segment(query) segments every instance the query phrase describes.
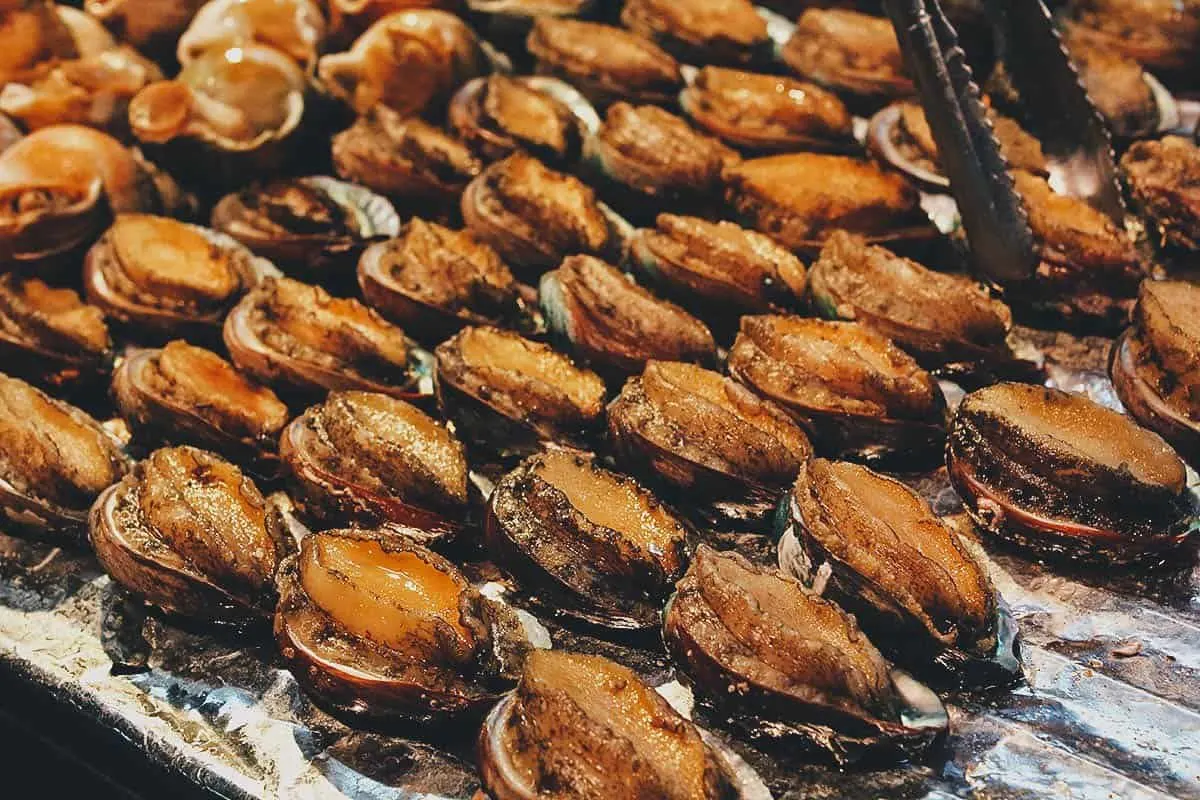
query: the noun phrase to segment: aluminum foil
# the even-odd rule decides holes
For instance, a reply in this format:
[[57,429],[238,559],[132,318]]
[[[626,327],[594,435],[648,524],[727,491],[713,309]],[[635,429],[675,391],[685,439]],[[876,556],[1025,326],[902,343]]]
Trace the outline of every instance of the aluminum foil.
[[[779,758],[730,742],[778,798],[1070,798],[1074,800],[1200,798],[1200,572],[1194,558],[1147,577],[1044,568],[976,537],[942,471],[911,480],[983,555],[996,585],[1020,622],[1027,684],[1009,692],[951,695],[952,735],[928,763],[877,771],[842,771],[798,757]],[[145,612],[122,597],[89,556],[0,536],[0,658],[32,684],[47,688],[82,712],[102,717],[150,759],[180,769],[197,782],[227,797],[352,798],[356,800],[467,800],[478,787],[471,761],[475,730],[458,731],[435,745],[414,738],[418,731],[357,731],[312,706],[279,663],[268,631],[238,636],[186,629]],[[1019,344],[1026,353],[1044,357],[1051,384],[1086,393],[1103,404],[1119,405],[1103,372],[1108,341],[1022,330]],[[689,713],[694,704],[655,643],[612,643],[544,622],[555,645],[605,654],[636,668],[679,708]],[[769,559],[771,542],[743,537],[734,544]],[[697,707],[696,719],[720,737],[719,724]],[[485,563],[470,568],[481,581],[498,577]],[[492,583],[488,595],[503,595],[503,583]],[[951,401],[962,394],[949,386]]]

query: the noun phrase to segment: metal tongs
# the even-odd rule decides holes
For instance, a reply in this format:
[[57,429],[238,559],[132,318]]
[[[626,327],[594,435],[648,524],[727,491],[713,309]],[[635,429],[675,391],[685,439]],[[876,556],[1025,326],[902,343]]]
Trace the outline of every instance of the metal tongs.
[[[1021,197],[1016,191],[956,35],[937,0],[884,0],[918,90],[968,240],[972,268],[981,278],[1006,287],[1032,278],[1039,262],[1038,250]],[[1110,136],[1104,122],[1088,97],[1054,27],[1050,12],[1041,0],[981,0],[995,40],[997,60],[1004,65],[1024,112],[1024,123],[1041,142],[1051,161],[1051,182],[1057,191],[1083,199],[1123,226],[1125,213]]]

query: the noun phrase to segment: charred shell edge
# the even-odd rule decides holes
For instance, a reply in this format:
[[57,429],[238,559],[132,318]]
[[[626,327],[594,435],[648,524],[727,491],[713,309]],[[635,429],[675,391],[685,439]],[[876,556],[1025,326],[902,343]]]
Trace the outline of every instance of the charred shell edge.
[[[322,706],[343,717],[380,724],[393,723],[405,726],[411,733],[411,725],[466,722],[483,715],[487,706],[495,702],[500,693],[482,691],[478,694],[460,698],[451,697],[447,704],[439,705],[446,697],[413,683],[404,683],[348,665],[329,662],[309,648],[293,634],[286,609],[291,595],[299,594],[305,603],[311,603],[299,585],[296,555],[285,558],[279,569],[280,603],[274,615],[274,632],[278,647],[289,669],[307,693]],[[418,704],[427,706],[423,711],[417,709]]]
[[323,469],[311,459],[308,449],[313,434],[309,427],[311,410],[289,422],[280,435],[279,454],[288,474],[300,487],[295,500],[308,517],[334,522],[344,521],[393,532],[425,547],[457,536],[463,527],[463,521],[449,518],[441,512],[412,505],[399,498],[382,496],[358,489],[340,474]]
[[174,403],[168,398],[151,394],[143,390],[139,375],[162,350],[156,349],[135,349],[127,353],[113,374],[112,393],[123,416],[137,428],[168,440],[188,444],[200,443],[229,458],[236,463],[243,464],[257,477],[272,479],[278,475],[277,435],[268,434],[258,437],[238,437],[226,433],[190,409]]
[[[477,746],[478,761],[483,782],[489,795],[497,800],[537,800],[539,793],[536,788],[522,782],[503,744],[503,737],[516,703],[516,692],[510,692],[503,697],[488,714],[480,731]],[[724,777],[734,792],[734,800],[769,800],[772,796],[764,782],[744,760],[709,732],[696,726],[701,738],[718,765]]]
[[[736,530],[757,531],[769,525],[780,495],[785,491],[749,484],[738,478],[666,450],[623,424],[614,430],[611,409],[622,398],[618,395],[608,405],[609,437],[619,463],[623,463],[643,478],[645,484],[696,524],[720,529],[731,528]],[[697,501],[697,494],[710,499]]]
[[1170,443],[1189,464],[1200,465],[1200,422],[1195,421],[1170,406],[1161,396],[1154,387],[1138,374],[1130,342],[1133,332],[1128,330],[1115,341],[1110,355],[1109,372],[1116,393],[1130,415],[1141,424],[1160,435]]
[[112,218],[112,213],[102,179],[96,178],[91,181],[82,197],[66,208],[51,210],[36,210],[18,214],[12,221],[0,224],[0,257],[22,263],[37,262],[65,254],[87,245],[106,228]]
[[[116,514],[118,504],[134,501],[127,497],[134,487],[128,478],[112,485],[101,494],[90,511],[88,536],[95,554],[108,574],[127,591],[144,599],[146,603],[173,615],[239,627],[262,622],[269,618],[275,601],[274,595],[265,599],[263,608],[248,604],[210,581],[203,574],[164,567],[145,555],[126,546]],[[164,589],[178,595],[176,602],[164,603],[161,598],[150,599],[142,590],[119,578],[142,569],[153,574]]]
[[[176,328],[215,329],[219,328],[230,306],[238,301],[240,294],[226,301],[225,306],[196,317],[188,316],[186,312],[141,305],[114,292],[105,275],[100,260],[104,255],[113,255],[110,247],[103,238],[85,256],[83,278],[89,298],[95,297],[106,315],[126,324],[134,323],[168,331]],[[239,276],[245,283],[239,292],[243,294],[269,277],[281,277],[283,273],[268,259],[254,255],[246,246],[229,235],[204,227],[183,222],[188,227],[199,234],[212,246],[234,253],[249,268]]]
[[347,375],[336,367],[332,369],[297,360],[273,350],[256,335],[248,319],[255,309],[243,300],[227,314],[223,327],[223,341],[236,366],[258,380],[286,393],[306,395],[312,394],[321,395],[334,389],[353,389],[379,392],[412,402],[432,397],[434,359],[432,354],[414,345],[409,349],[408,380],[404,386],[377,383],[368,379]]
[[[1121,533],[1021,509],[993,491],[976,478],[971,467],[955,454],[951,435],[947,441],[946,461],[949,479],[971,519],[983,530],[995,537],[1043,557],[1094,565],[1151,566],[1162,563],[1173,553],[1196,539],[1195,535],[1200,528],[1200,520],[1193,514],[1181,530],[1149,536],[1133,537]],[[1189,490],[1194,509],[1198,499],[1195,490]]]
[[371,191],[360,185],[339,180],[330,176],[319,175],[300,178],[299,182],[312,186],[324,192],[344,207],[354,211],[364,239],[379,236],[393,238],[399,235],[402,225],[400,217],[391,202],[381,195]]
[[[509,417],[493,408],[483,399],[465,390],[457,384],[447,382],[435,367],[433,385],[438,407],[445,418],[453,423],[457,434],[469,448],[481,448],[495,455],[505,464],[517,461],[540,450],[543,444],[551,440],[586,448],[588,438],[587,431],[573,432],[543,430],[529,420]],[[602,423],[598,421],[593,427],[598,429]]]
[[541,607],[554,616],[564,616],[601,628],[622,631],[648,631],[658,629],[662,623],[662,613],[659,604],[646,601],[641,604],[654,607],[648,614],[641,616],[610,611],[596,606],[548,573],[525,552],[524,548],[510,537],[494,510],[497,494],[494,489],[488,499],[484,530],[484,539],[489,551],[503,567],[512,571],[523,589],[526,585],[525,578],[532,578],[531,584],[536,589],[522,592],[530,602]]
[[[903,670],[893,667],[889,673],[896,694],[905,703],[898,722],[878,720],[865,716],[855,718],[859,723],[875,730],[872,735],[859,736],[846,734],[830,726],[811,723],[795,723],[758,716],[752,700],[749,708],[738,700],[738,692],[727,693],[723,696],[713,693],[697,692],[701,699],[720,713],[729,712],[727,723],[742,734],[762,745],[787,751],[814,746],[827,753],[838,765],[889,763],[904,759],[919,759],[949,730],[949,713],[936,692]],[[708,659],[686,641],[674,641],[664,632],[664,640],[676,666],[676,673],[685,684],[699,688],[687,669],[683,654]],[[704,670],[724,674],[724,666],[710,661]],[[664,611],[664,618],[668,617],[675,595],[671,596]],[[729,686],[736,685],[736,680],[730,680]]]
[[891,104],[875,113],[868,122],[866,144],[869,151],[888,165],[899,170],[919,184],[922,189],[936,193],[948,193],[950,189],[950,180],[939,172],[931,171],[916,164],[902,153],[896,142],[901,110],[899,104]]
[[[931,639],[903,654],[889,646],[889,654],[940,685],[949,685],[965,689],[986,689],[1012,686],[1023,679],[1023,670],[1020,654],[1019,632],[1015,617],[999,592],[995,592],[996,604],[996,648],[985,658],[954,648],[943,647]],[[799,523],[790,492],[781,499],[776,512],[775,529],[779,539],[777,547],[779,568],[785,573],[795,578],[818,596],[826,596],[827,580],[826,570],[847,569],[843,566],[839,568],[832,559],[817,564],[802,543]],[[913,651],[922,651],[930,655],[924,664],[913,658]],[[841,603],[836,591],[827,598]],[[889,643],[873,640],[877,645]]]

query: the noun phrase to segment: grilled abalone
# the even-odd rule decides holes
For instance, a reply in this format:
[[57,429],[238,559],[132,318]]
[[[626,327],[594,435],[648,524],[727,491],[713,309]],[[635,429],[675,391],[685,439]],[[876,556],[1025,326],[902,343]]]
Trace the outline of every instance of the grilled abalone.
[[1071,35],[1099,49],[1124,55],[1152,69],[1167,72],[1178,72],[1193,66],[1196,49],[1200,42],[1200,5],[1193,0],[1071,0],[1064,11]]
[[1122,138],[1133,138],[1149,135],[1156,131],[1163,121],[1155,86],[1156,79],[1147,74],[1141,63],[1115,49],[1096,43],[1076,26],[1067,28],[1066,44],[1072,61],[1089,96],[1096,108],[1106,119],[1113,133]]
[[638,103],[668,103],[683,85],[679,64],[670,55],[653,43],[621,28],[592,22],[546,16],[536,20],[526,42],[529,53],[536,59],[538,72],[560,78],[575,86],[593,103],[604,105],[621,100]]
[[1163,439],[1121,414],[1098,405],[1081,395],[1025,384],[1001,383],[968,395],[956,411],[948,436],[947,457],[950,479],[976,522],[987,532],[1049,557],[1091,560],[1111,565],[1161,561],[1167,552],[1181,545],[1192,532],[1194,513],[1183,462]]
[[629,29],[656,42],[682,59],[691,63],[711,63],[744,64],[764,59],[771,46],[765,19],[759,15],[750,0],[628,0],[621,9],[621,21]]
[[746,780],[735,771],[723,749],[676,712],[631,670],[603,657],[540,649],[529,654],[517,690],[499,703],[489,715],[479,736],[480,772],[489,797],[505,800],[659,797],[674,800],[744,800],[766,791],[755,778],[753,795],[745,786]]
[[808,294],[817,313],[831,319],[854,320],[879,332],[910,352],[925,366],[968,381],[986,380],[988,375],[1000,375],[1018,379],[1036,379],[1040,374],[1035,365],[1017,358],[1006,341],[1012,325],[1012,314],[1004,303],[990,296],[985,288],[964,276],[936,272],[878,246],[870,246],[861,238],[837,231],[830,236],[809,273]]
[[203,228],[164,217],[139,214],[122,214],[88,252],[84,264],[84,282],[88,300],[121,326],[126,335],[144,341],[182,337],[215,342],[226,313],[245,293],[275,271],[272,265],[254,256],[234,239]]
[[466,441],[500,454],[524,454],[536,449],[543,440],[582,445],[603,425],[605,384],[595,373],[575,366],[570,359],[546,345],[520,337],[515,333],[487,327],[469,327],[437,348],[435,382],[439,408]]
[[743,223],[775,238],[783,244],[801,253],[815,253],[834,230],[840,229],[861,235],[873,242],[900,243],[911,240],[924,241],[936,237],[936,230],[920,207],[918,191],[897,173],[885,172],[869,161],[844,156],[809,153],[792,153],[750,160],[725,170],[726,199]]
[[606,627],[639,629],[659,626],[662,604],[687,566],[688,530],[671,512],[632,479],[596,466],[591,455],[569,450],[557,449],[533,455],[499,481],[488,502],[487,541],[490,552],[526,586],[530,595],[547,608]]
[[501,675],[500,644],[516,638],[507,625],[497,622],[498,613],[449,561],[413,542],[367,530],[334,530],[307,536],[301,543],[299,553],[282,563],[279,580],[280,598],[275,618],[275,635],[285,662],[307,693],[331,710],[347,716],[378,721],[397,720],[420,725],[481,715],[510,682]]
[[1200,309],[1200,286],[1179,281],[1147,281],[1143,283],[1133,317],[1133,326],[1115,342],[1110,361],[1110,374],[1118,395],[1128,412],[1143,425],[1160,434],[1190,463],[1200,466]]
[[738,554],[721,554],[702,544],[666,609],[663,636],[676,665],[706,701],[755,739],[793,749],[798,745],[814,745],[828,751],[839,762],[899,756],[918,756],[947,730],[949,717],[935,694],[903,673],[892,670],[850,615],[831,602],[809,593],[796,581],[779,573],[754,567]]
[[588,167],[612,197],[612,202],[632,217],[651,215],[663,206],[703,208],[719,198],[722,187],[722,170],[740,160],[738,154],[719,141],[696,130],[683,119],[655,106],[634,106],[620,101],[610,107],[599,130],[587,139],[584,156]]
[[601,256],[620,251],[620,234],[613,220],[596,198],[594,190],[573,176],[553,170],[525,153],[514,154],[490,166],[468,186],[461,199],[462,215],[467,228],[481,240],[492,246],[513,269],[536,274],[558,265],[566,255],[585,253]]
[[452,231],[440,225],[414,217],[406,224],[397,238],[374,244],[365,250],[358,264],[358,281],[367,303],[432,346],[445,340],[466,325],[495,324],[505,327],[532,328],[533,324],[514,277],[496,251],[467,231]]
[[913,95],[916,91],[912,80],[906,75],[903,57],[892,25],[887,18],[839,8],[808,8],[799,16],[795,31],[782,50],[782,58],[791,69],[802,76],[855,99],[861,106],[875,106],[897,97]]
[[22,278],[12,274],[0,275],[0,355],[7,373],[47,386],[68,386],[87,383],[105,374],[113,358],[113,344],[101,310],[82,302],[77,294],[69,289],[55,288],[36,278]]
[[567,257],[558,268],[542,276],[539,286],[539,303],[551,332],[585,363],[604,373],[627,374],[639,372],[648,360],[686,361],[709,364],[716,359],[716,348],[712,335],[704,324],[678,306],[658,298],[635,283],[613,266],[593,257],[580,255]]
[[54,537],[68,543],[77,542],[86,527],[89,506],[104,489],[122,477],[128,469],[128,460],[119,441],[87,413],[47,395],[22,381],[0,373],[0,511],[6,520],[15,525],[15,531]]
[[422,215],[456,216],[459,196],[470,181],[482,171],[484,165],[463,142],[416,117],[407,117],[383,105],[376,105],[360,116],[352,127],[334,136],[332,142],[332,160],[339,176],[390,198],[402,209],[419,208]]
[[495,74],[466,82],[455,95],[449,107],[450,127],[481,156],[489,160],[499,160],[517,151],[524,151],[551,165],[570,166],[578,159],[585,130],[582,123],[568,104],[546,89],[548,78],[510,76]]
[[1055,193],[1045,179],[1019,170],[1013,172],[1015,187],[1024,200],[1030,226],[1040,249],[1041,258],[1035,278],[1017,295],[1021,302],[1060,321],[1107,330],[1123,323],[1135,299],[1138,285],[1149,269],[1137,251],[1130,232],[1118,226],[1106,215],[1080,199]]
[[1122,157],[1121,166],[1134,200],[1153,227],[1158,245],[1169,251],[1173,250],[1185,255],[1200,249],[1200,171],[1200,148],[1189,139],[1170,135],[1162,140],[1135,142]]
[[408,403],[376,392],[332,392],[323,403],[308,410],[291,423],[280,437],[280,455],[298,491],[299,503],[308,517],[331,525],[350,524],[398,532],[421,542],[445,538],[459,531],[467,510],[467,464],[461,443],[442,425]]
[[855,148],[852,116],[835,94],[814,84],[793,78],[718,67],[706,66],[699,70],[678,98],[681,108],[696,125],[734,146],[752,154],[803,149],[843,151]]
[[258,255],[268,258],[286,272],[335,284],[352,282],[353,268],[363,249],[372,241],[394,236],[400,231],[400,220],[395,210],[387,200],[361,187],[321,176],[281,179],[250,186],[225,196],[214,206],[211,227],[238,240]]
[[781,409],[720,374],[686,363],[649,361],[641,375],[629,379],[608,409],[608,424],[612,443],[622,464],[633,472],[640,472],[659,485],[675,489],[685,504],[704,517],[735,525],[758,522],[768,513],[784,488],[791,483],[812,449],[802,429]]
[[1021,670],[1015,642],[1015,623],[1006,609],[1001,609],[997,595],[983,567],[912,489],[893,479],[854,464],[816,459],[805,465],[791,493],[781,502],[779,513],[781,568],[853,614],[876,645],[915,671],[936,675],[939,682],[977,687],[1008,685],[1020,678]]
[[120,482],[105,491],[92,508],[89,526],[90,541],[103,568],[122,587],[165,611],[205,621],[239,624],[264,620],[275,606],[275,574],[280,559],[285,555],[284,540],[270,527],[272,518],[258,488],[233,465],[208,452],[190,447],[157,449]]
[[430,357],[407,338],[403,332],[354,299],[333,298],[322,289],[285,278],[268,279],[244,297],[227,316],[223,328],[223,340],[236,367],[293,398],[317,397],[332,389],[355,389],[377,391],[412,400],[432,394],[429,378]]
[[696,313],[712,325],[727,325],[742,313],[796,310],[801,305],[806,279],[805,265],[793,254],[766,235],[745,229],[726,221],[714,222],[695,217],[659,213],[655,228],[640,229],[631,239],[627,260],[631,267],[650,284]]
[[[937,146],[921,105],[912,101],[901,101],[882,109],[872,117],[868,131],[867,144],[872,153],[889,165],[898,169],[931,191],[944,192],[949,189],[949,181],[942,172],[939,162]],[[1041,175],[1048,173],[1047,160],[1039,141],[1021,127],[1015,120],[996,112],[989,106],[988,117],[1002,154],[1010,167]]]
[[214,353],[175,339],[161,349],[137,350],[127,354],[113,375],[112,394],[119,409],[141,442],[161,441],[197,444],[213,450],[259,474],[269,477],[275,473],[275,454],[278,434],[289,419],[288,409],[271,390],[255,383],[237,372],[232,365]]
[[870,462],[901,462],[908,468],[940,461],[945,432],[946,406],[937,383],[913,359],[885,337],[861,324],[779,316],[745,316],[727,361],[730,374],[756,392],[785,408],[802,424],[818,452],[835,457],[861,459]]

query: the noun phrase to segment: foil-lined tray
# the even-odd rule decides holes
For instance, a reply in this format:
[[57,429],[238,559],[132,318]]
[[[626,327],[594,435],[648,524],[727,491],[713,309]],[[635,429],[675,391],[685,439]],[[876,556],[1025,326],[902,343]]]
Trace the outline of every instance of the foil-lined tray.
[[[1073,800],[1200,798],[1200,572],[1193,558],[1152,575],[1126,576],[1114,571],[1075,574],[1063,567],[1047,568],[977,539],[942,471],[910,479],[981,553],[1000,592],[1019,620],[1027,682],[1013,691],[948,696],[952,734],[928,763],[877,771],[839,770],[795,757],[785,761],[731,742],[780,800],[807,798],[1069,798]],[[436,745],[418,740],[419,731],[372,732],[354,729],[313,707],[279,663],[269,631],[238,635],[189,630],[144,612],[119,594],[91,557],[0,535],[0,662],[24,681],[50,691],[83,714],[96,715],[148,758],[225,797],[352,798],[356,800],[468,800],[479,787],[471,762],[475,730],[458,731]],[[1024,352],[1044,357],[1050,383],[1119,406],[1103,370],[1109,341],[1023,330],[1017,334]],[[603,641],[545,620],[554,645],[602,653],[636,668],[681,710],[692,712],[691,696],[676,680],[660,647]],[[764,560],[774,556],[770,539],[745,536],[728,542]],[[497,578],[487,564],[468,568],[481,582]],[[695,708],[696,721],[719,734],[720,724]],[[962,396],[950,386],[951,402]]]

